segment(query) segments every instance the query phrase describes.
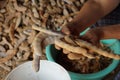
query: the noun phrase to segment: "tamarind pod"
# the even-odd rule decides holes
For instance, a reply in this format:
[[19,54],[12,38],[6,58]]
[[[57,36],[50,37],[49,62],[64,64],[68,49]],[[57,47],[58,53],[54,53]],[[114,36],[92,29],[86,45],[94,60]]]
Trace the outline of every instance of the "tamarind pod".
[[78,39],[74,41],[80,46],[85,47],[97,53],[106,57],[112,58],[118,60],[120,59],[120,55],[114,54],[115,53],[110,53],[99,48],[98,48],[95,46],[85,41]]
[[61,34],[56,32],[53,32],[49,30],[47,30],[41,27],[35,26],[37,25],[32,25],[32,28],[36,30],[40,31],[47,34],[57,36],[63,37],[64,35]]
[[15,38],[14,34],[15,28],[15,24],[14,23],[10,25],[9,32],[9,36],[11,40],[12,44],[14,44],[14,36]]
[[17,17],[16,22],[15,29],[17,29],[21,22],[22,18],[22,14],[21,13],[17,13],[16,15]]
[[55,48],[58,50],[62,49],[58,46],[56,45],[55,45]]
[[40,56],[39,56],[35,54],[33,54],[33,59],[32,63],[34,63],[32,65],[34,70],[37,72],[39,71],[40,63]]
[[11,50],[9,50],[10,54],[5,57],[0,59],[0,64],[3,63],[7,62],[9,60],[16,54],[17,50],[15,49]]
[[71,52],[65,49],[63,49],[63,53],[65,54],[69,54]]
[[85,57],[83,55],[74,53],[70,53],[66,56],[71,60],[78,60],[82,57]]
[[89,58],[93,58],[95,57],[89,54],[87,54],[87,50],[83,49],[84,48],[74,46],[66,43],[57,38],[55,38],[55,45],[56,45],[62,48],[74,53],[81,54]]
[[24,12],[28,9],[24,6],[18,6],[17,0],[16,2],[15,0],[13,4],[15,9],[20,12]]
[[42,45],[41,45],[43,40],[49,35],[47,35],[44,33],[40,32],[36,35],[35,39],[34,39],[32,44],[34,51],[35,54],[41,56],[42,54]]
[[69,36],[65,36],[64,38],[66,42],[68,42],[70,44],[75,45],[76,44]]
[[0,64],[0,68],[1,67],[6,70],[9,71],[11,71],[11,68],[8,66],[4,64]]

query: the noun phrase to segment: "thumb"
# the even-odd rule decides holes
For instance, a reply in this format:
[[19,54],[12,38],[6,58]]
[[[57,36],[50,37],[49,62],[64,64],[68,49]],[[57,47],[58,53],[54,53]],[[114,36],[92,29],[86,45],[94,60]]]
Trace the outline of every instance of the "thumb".
[[99,36],[94,35],[94,36],[90,34],[86,34],[80,37],[80,39],[81,39],[88,42],[88,43],[92,43],[91,44],[97,47],[100,47],[100,41],[98,37]]

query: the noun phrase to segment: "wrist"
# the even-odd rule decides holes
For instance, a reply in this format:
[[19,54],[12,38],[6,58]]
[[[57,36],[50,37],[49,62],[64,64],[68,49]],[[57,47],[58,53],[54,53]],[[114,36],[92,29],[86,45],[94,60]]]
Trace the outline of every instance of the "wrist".
[[97,28],[90,29],[90,33],[91,33],[95,34],[92,36],[96,35],[96,38],[97,36],[99,40],[102,40],[104,37],[104,31],[101,27],[97,27]]

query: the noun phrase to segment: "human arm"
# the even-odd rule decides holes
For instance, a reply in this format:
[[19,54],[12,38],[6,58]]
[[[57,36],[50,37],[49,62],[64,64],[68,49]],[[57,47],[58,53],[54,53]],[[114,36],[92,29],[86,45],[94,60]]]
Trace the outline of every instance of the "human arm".
[[99,45],[99,41],[105,39],[120,39],[120,24],[115,24],[117,25],[111,25],[98,27],[90,29],[86,34],[82,36],[83,39],[89,41],[87,42],[91,42],[93,44],[98,46]]
[[[120,24],[116,24],[116,25],[103,26],[94,28],[92,28],[86,32],[87,33],[83,35],[81,39],[82,39],[92,44],[91,47],[97,46],[98,47],[100,47],[100,40],[107,39],[120,39]],[[82,55],[78,54],[72,53],[68,51],[67,52],[65,48],[65,51],[64,49],[61,45],[61,48],[63,48],[63,53],[67,54],[68,58],[74,60],[80,59],[80,56]],[[85,46],[85,45],[90,47],[87,48],[90,48],[91,51],[90,45],[87,43],[86,44],[84,43],[80,40],[80,42],[79,44]],[[75,41],[72,42],[76,42],[79,43],[76,41],[79,41],[78,39]],[[94,48],[96,49],[98,48]],[[92,46],[93,45],[95,46]]]
[[84,30],[91,25],[101,18],[103,17],[112,11],[117,7],[120,2],[120,0],[88,0],[83,6],[79,12],[78,15],[74,16],[76,17],[64,27],[62,29],[63,32],[67,34],[71,34],[76,35],[78,36],[80,32]]
[[120,39],[120,24],[115,24],[117,25],[111,25],[104,27],[101,28],[102,32],[103,30],[103,36],[102,34],[101,39],[112,39],[110,38]]

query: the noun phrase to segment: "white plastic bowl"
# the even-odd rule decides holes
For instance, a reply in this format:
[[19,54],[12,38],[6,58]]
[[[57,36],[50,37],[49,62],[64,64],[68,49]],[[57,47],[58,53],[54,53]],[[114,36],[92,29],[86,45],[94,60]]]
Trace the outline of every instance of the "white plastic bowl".
[[71,80],[69,75],[67,71],[61,66],[58,64],[57,63],[45,60],[41,60],[40,63],[40,71],[36,73],[33,69],[32,66],[32,61],[31,61],[24,63],[16,68],[8,74],[8,75],[5,80]]

